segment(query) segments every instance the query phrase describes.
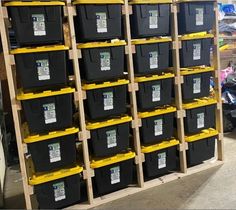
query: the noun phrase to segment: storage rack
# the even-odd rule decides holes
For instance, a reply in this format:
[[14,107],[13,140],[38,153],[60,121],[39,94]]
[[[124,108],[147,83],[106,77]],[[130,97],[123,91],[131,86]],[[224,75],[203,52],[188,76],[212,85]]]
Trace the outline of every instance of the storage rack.
[[[219,72],[220,66],[219,55],[218,32],[218,14],[217,1],[214,1],[215,17],[213,33],[214,35],[213,61],[215,84],[215,94],[217,98],[216,123],[216,130],[218,130],[217,147],[218,152],[214,161],[210,161],[187,169],[186,152],[188,149],[188,145],[185,141],[184,124],[185,111],[183,108],[181,85],[183,81],[180,71],[180,65],[179,50],[181,47],[178,34],[178,22],[177,18],[178,8],[178,4],[182,1],[173,1],[171,5],[172,27],[173,64],[175,76],[175,92],[176,96],[175,101],[177,109],[177,121],[178,139],[180,142],[179,148],[180,154],[180,172],[176,172],[150,181],[144,182],[142,163],[144,162],[144,156],[141,150],[139,131],[141,124],[137,111],[136,94],[138,86],[134,79],[134,71],[132,54],[135,53],[131,42],[130,21],[130,16],[132,9],[127,0],[124,1],[123,10],[125,25],[125,36],[128,44],[126,50],[128,61],[129,88],[131,103],[131,108],[133,120],[132,123],[136,156],[135,161],[137,168],[138,185],[114,192],[98,198],[93,197],[92,179],[94,173],[90,166],[88,142],[90,135],[86,128],[83,100],[86,98],[85,94],[82,90],[78,58],[82,56],[78,49],[75,37],[74,20],[76,13],[75,8],[71,0],[67,0],[64,9],[64,13],[67,17],[70,31],[71,43],[71,47],[69,51],[70,58],[73,62],[75,83],[76,87],[75,100],[78,106],[80,121],[80,131],[78,134],[79,138],[82,143],[83,150],[84,166],[83,177],[86,181],[88,198],[88,202],[75,205],[67,208],[84,209],[94,207],[122,197],[136,193],[147,189],[209,168],[217,166],[222,164],[224,159],[223,137],[222,120],[221,93]],[[6,7],[3,6],[3,1],[0,2],[0,22],[1,36],[3,47],[10,94],[12,105],[17,142],[18,149],[19,153],[20,165],[23,181],[24,192],[27,209],[32,209],[33,205],[32,196],[34,192],[33,188],[28,183],[28,163],[25,156],[28,147],[23,143],[20,114],[21,106],[20,102],[16,100],[17,89],[16,88],[14,71],[12,67],[15,63],[14,58],[10,53],[10,44],[8,38],[8,16]],[[187,0],[188,3],[193,1]],[[164,0],[160,2],[168,2]]]

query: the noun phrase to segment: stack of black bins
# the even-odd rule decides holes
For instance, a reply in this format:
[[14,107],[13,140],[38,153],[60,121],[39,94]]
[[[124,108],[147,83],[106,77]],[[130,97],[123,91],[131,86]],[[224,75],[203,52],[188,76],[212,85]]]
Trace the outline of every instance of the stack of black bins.
[[129,151],[130,144],[130,126],[132,119],[127,113],[127,108],[128,88],[129,80],[125,79],[125,53],[126,41],[123,41],[122,16],[122,8],[123,0],[77,0],[72,3],[76,6],[77,15],[75,18],[75,25],[78,48],[81,52],[81,59],[79,60],[81,77],[83,81],[83,90],[86,91],[85,111],[87,122],[87,128],[90,132],[91,138],[89,141],[89,150],[91,157],[91,166],[95,171],[95,176],[93,179],[94,192],[95,196],[103,195],[126,187],[133,182],[133,163],[134,153]]
[[215,128],[215,113],[217,101],[210,97],[210,81],[212,73],[215,69],[210,66],[210,54],[213,43],[214,36],[209,32],[213,29],[213,24],[215,17],[214,2],[205,1],[191,2],[184,1],[179,4],[178,23],[179,21],[178,31],[181,36],[180,63],[182,69],[181,74],[184,78],[184,82],[182,85],[183,106],[186,111],[186,116],[184,120],[186,140],[189,142],[189,149],[187,152],[188,166],[199,164],[208,159],[214,156],[215,140],[214,142],[215,137],[210,136],[212,139],[205,138],[204,131]]
[[12,1],[5,4],[8,8],[16,38],[18,48],[10,52],[15,57],[16,73],[18,78],[17,85],[20,89],[17,99],[21,101],[26,124],[25,129],[24,141],[27,145],[29,154],[32,160],[34,168],[34,173],[28,182],[35,186],[35,191],[39,207],[44,209],[55,208],[62,208],[80,201],[80,174],[83,169],[76,165],[76,147],[75,143],[78,133],[78,128],[73,127],[72,114],[72,98],[75,88],[68,87],[67,56],[68,47],[63,45],[63,7],[65,3],[58,1],[38,1],[34,2],[26,1]]
[[145,156],[144,168],[145,174],[145,179],[150,179],[169,173],[178,168],[178,164],[177,145],[180,143],[174,139],[174,120],[176,108],[172,106],[173,98],[172,100],[174,73],[170,73],[170,57],[172,39],[170,37],[170,7],[171,1],[145,0],[131,0],[130,3],[132,7],[131,23],[132,39],[132,43],[135,47],[135,52],[133,56],[135,80],[138,84],[137,98],[137,102],[139,114],[142,124],[140,128],[140,134],[142,147],[142,151]]

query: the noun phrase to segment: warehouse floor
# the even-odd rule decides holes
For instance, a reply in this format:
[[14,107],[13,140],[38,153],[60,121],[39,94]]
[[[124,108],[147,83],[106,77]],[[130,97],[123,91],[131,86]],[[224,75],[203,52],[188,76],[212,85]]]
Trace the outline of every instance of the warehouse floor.
[[[94,209],[100,210],[109,209],[152,209],[234,209],[236,206],[236,184],[235,180],[236,174],[236,130],[232,133],[226,134],[225,141],[225,155],[226,159],[224,165],[220,167],[216,167],[169,183],[150,189],[140,193],[100,206]],[[11,209],[15,208],[19,209],[24,208],[24,203],[22,185],[18,166],[8,168],[7,174],[5,195],[6,197],[5,204],[5,208]]]

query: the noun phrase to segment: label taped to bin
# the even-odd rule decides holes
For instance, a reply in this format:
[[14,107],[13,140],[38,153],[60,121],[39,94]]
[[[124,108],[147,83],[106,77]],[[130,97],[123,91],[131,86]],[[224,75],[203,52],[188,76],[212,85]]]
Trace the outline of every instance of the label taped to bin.
[[50,76],[49,61],[48,59],[43,59],[45,60],[36,60],[37,71],[38,75],[38,80],[41,81],[46,80],[50,80]]
[[101,52],[100,55],[101,71],[110,71],[111,69],[111,57],[110,52]]
[[113,103],[114,105],[113,100],[113,92],[105,92],[103,93],[104,105],[104,109],[105,111],[114,109],[114,107]]
[[108,130],[110,131],[106,131],[107,141],[107,148],[112,148],[117,146],[117,135],[116,130]]
[[54,184],[53,185],[54,195],[54,199],[56,202],[59,201],[66,199],[65,183],[63,182],[59,182]]
[[149,52],[150,67],[150,69],[154,69],[158,68],[158,52],[156,51],[152,51],[154,52]]
[[102,13],[96,13],[97,29],[97,33],[106,33],[108,32],[107,25],[107,15],[108,14],[104,13],[100,12]]
[[154,123],[154,135],[157,136],[163,135],[163,120],[161,119],[157,119],[159,120],[155,120]]
[[204,24],[203,20],[204,22],[204,8],[197,8],[195,9],[196,15],[196,26],[203,26]]
[[197,128],[200,129],[200,128],[204,128],[205,124],[205,114],[203,113],[198,113],[197,116]]
[[201,92],[201,77],[197,77],[199,78],[194,78],[193,81],[193,94],[196,94]]
[[166,156],[167,158],[166,152],[161,152],[163,153],[159,153],[158,156],[158,169],[161,169],[166,167]]
[[59,142],[57,143],[50,144],[48,145],[49,151],[50,164],[51,163],[52,163],[56,162],[61,161],[61,151],[60,144]]
[[197,44],[193,44],[193,60],[200,60],[201,58],[201,43],[195,43]]
[[45,124],[49,124],[57,122],[56,113],[55,103],[50,103],[48,104],[44,104],[43,107],[44,112]]
[[110,168],[111,178],[111,184],[116,184],[120,182],[120,166],[118,166],[116,167]]
[[152,102],[157,102],[161,100],[161,89],[160,84],[156,85],[153,85],[152,88]]
[[46,36],[46,31],[45,18],[44,14],[32,14],[33,27],[34,35],[35,36]]
[[149,10],[149,29],[157,29],[158,27],[158,10]]

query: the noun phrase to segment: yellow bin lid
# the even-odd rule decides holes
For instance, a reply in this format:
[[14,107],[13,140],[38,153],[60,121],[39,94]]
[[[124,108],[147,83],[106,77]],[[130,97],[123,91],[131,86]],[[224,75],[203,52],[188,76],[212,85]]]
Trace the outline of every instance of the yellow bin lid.
[[102,48],[109,47],[124,46],[126,45],[126,42],[122,40],[113,40],[110,42],[98,42],[82,43],[77,45],[77,48],[80,49],[95,48]]
[[200,33],[196,33],[188,34],[180,36],[180,37],[179,39],[183,41],[198,39],[214,38],[214,35],[212,34],[210,34],[206,32],[198,32]]
[[216,136],[220,133],[218,131],[212,128],[203,130],[199,133],[194,135],[188,136],[185,137],[185,141],[188,142],[192,142],[200,140],[207,138],[214,137],[212,136]]
[[122,0],[76,0],[72,2],[74,3],[72,4],[76,4],[74,5],[79,4],[124,4],[124,1]]
[[130,0],[129,4],[166,4],[164,3],[168,4],[172,3],[172,0]]
[[209,98],[205,97],[207,98],[195,99],[194,102],[190,102],[190,103],[183,104],[183,109],[192,109],[200,107],[207,106],[215,104],[217,104],[217,100],[213,98]]
[[46,2],[38,1],[25,2],[21,1],[10,1],[12,2],[7,2],[3,5],[6,6],[10,6],[14,7],[19,6],[19,7],[22,6],[64,6],[65,4],[65,2],[59,1],[50,1]]
[[139,118],[146,118],[160,115],[164,114],[173,113],[171,112],[176,112],[177,108],[176,110],[176,107],[171,106],[167,106],[165,107],[156,109],[156,110],[148,112],[139,112],[138,114]]
[[139,45],[148,44],[161,43],[166,42],[170,42],[173,40],[169,37],[156,37],[158,38],[154,38],[146,39],[148,38],[142,39],[133,39],[132,42],[133,45]]
[[182,76],[196,74],[208,72],[210,72],[214,71],[214,67],[209,67],[199,66],[197,67],[185,68],[181,68],[181,74]]
[[159,80],[171,78],[175,77],[174,76],[174,74],[170,73],[165,73],[161,75],[157,75],[145,76],[137,77],[135,78],[135,82],[141,83],[144,82]]

